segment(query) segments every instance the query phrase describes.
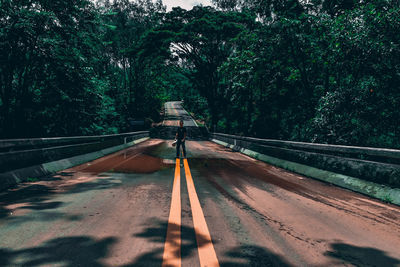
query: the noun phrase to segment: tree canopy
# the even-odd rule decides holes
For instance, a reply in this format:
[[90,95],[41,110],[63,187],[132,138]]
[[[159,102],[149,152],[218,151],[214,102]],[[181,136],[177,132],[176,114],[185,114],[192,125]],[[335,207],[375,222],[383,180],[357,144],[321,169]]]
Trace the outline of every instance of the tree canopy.
[[160,120],[160,112],[165,101],[184,99],[186,108],[193,112],[213,131],[267,138],[315,142],[400,148],[400,108],[400,7],[396,0],[315,0],[306,2],[297,0],[282,1],[274,0],[214,0],[214,7],[195,6],[191,11],[177,8],[167,12],[161,1],[141,0],[103,0],[96,3],[86,0],[48,1],[44,0],[4,1],[0,5],[0,136],[4,138],[115,133],[129,131],[128,118],[138,118],[156,122]]

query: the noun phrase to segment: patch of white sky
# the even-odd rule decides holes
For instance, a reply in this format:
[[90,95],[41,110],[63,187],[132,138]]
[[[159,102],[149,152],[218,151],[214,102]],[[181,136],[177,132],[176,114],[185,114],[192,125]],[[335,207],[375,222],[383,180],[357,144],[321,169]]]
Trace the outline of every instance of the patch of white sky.
[[212,6],[212,4],[210,0],[162,0],[163,4],[167,6],[167,11],[173,10],[172,9],[173,7],[177,7],[178,6],[184,9],[189,10],[193,8],[193,6],[199,5],[208,6]]
[[[200,5],[205,6],[214,6],[211,0],[162,0],[164,6],[165,5],[167,7],[167,11],[171,11],[173,7],[177,7],[178,6],[182,8],[187,10],[191,10],[194,6]],[[99,0],[90,0],[93,2],[97,2]],[[112,0],[109,2],[113,2]],[[133,1],[135,0],[131,0],[129,1]],[[152,0],[154,1],[156,0]]]

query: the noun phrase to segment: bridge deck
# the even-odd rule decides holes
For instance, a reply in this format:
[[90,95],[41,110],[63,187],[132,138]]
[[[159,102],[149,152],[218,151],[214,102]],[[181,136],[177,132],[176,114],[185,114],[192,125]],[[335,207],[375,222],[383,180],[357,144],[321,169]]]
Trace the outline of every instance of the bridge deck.
[[182,103],[179,101],[172,101],[174,102],[169,102],[165,103],[165,117],[163,123],[164,126],[179,126],[179,120],[183,119],[185,127],[196,127],[198,126],[196,122],[195,121],[186,110],[182,107]]
[[[174,150],[169,141],[152,139],[136,146],[83,165],[61,172],[47,180],[23,184],[0,194],[0,265],[54,266],[160,266],[163,261],[181,262],[183,266],[200,266],[201,255],[210,260],[214,251],[219,265],[234,266],[395,266],[400,264],[400,208],[345,190],[285,171],[231,151],[211,142],[188,141],[188,164],[195,188],[187,187],[188,171],[180,167],[180,186],[176,187]],[[170,247],[172,258],[165,258],[164,251],[167,233],[170,237]],[[180,200],[180,205],[173,205],[172,209],[177,215],[174,222],[170,215],[172,198]],[[195,205],[197,196],[201,208]]]

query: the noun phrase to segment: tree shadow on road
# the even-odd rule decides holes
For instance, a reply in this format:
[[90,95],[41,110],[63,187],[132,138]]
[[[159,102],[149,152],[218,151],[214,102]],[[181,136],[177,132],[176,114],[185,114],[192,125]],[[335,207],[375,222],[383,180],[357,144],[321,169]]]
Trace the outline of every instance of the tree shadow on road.
[[338,259],[343,262],[352,264],[356,266],[376,266],[395,267],[400,265],[400,259],[393,258],[388,255],[384,251],[369,247],[360,247],[343,243],[335,243],[331,244],[332,251],[326,251],[323,255]]
[[262,247],[253,245],[243,245],[230,250],[225,255],[233,259],[230,261],[224,261],[220,262],[220,267],[236,267],[255,266],[257,267],[266,266],[264,267],[273,266],[285,267],[294,266],[289,263],[281,256],[269,251]]
[[47,199],[50,195],[54,194],[54,190],[47,186],[37,184],[33,184],[6,191],[0,194],[0,203],[12,204],[25,202],[38,203],[42,201]]
[[[181,233],[174,235],[172,242],[174,242],[181,238],[180,254],[182,258],[186,258],[192,256],[196,249],[196,252],[198,247],[194,228],[189,226],[181,225],[180,227]],[[135,237],[146,238],[150,242],[156,243],[165,244],[166,237],[167,233],[168,223],[169,222],[165,221],[156,220],[152,222],[149,222],[150,226],[140,233],[132,235]],[[163,245],[159,248],[151,251],[142,255],[137,259],[133,262],[125,266],[161,266],[164,251],[164,247]],[[206,240],[206,237],[199,235],[200,240],[200,244],[206,245],[206,242],[201,242],[202,240]],[[172,223],[171,228],[178,229],[179,226]],[[179,255],[179,248],[176,252],[177,255]]]
[[9,217],[13,211],[5,207],[11,205],[20,204],[24,206],[20,208],[39,210],[54,209],[62,205],[62,202],[45,202],[55,193],[53,189],[47,186],[36,184],[21,186],[15,189],[10,189],[0,194],[0,219]]
[[82,193],[90,191],[100,191],[108,189],[115,187],[121,186],[121,184],[117,178],[113,178],[108,175],[102,177],[96,176],[96,178],[91,181],[78,183],[67,187],[65,187],[65,192],[61,193],[64,194],[73,194]]
[[[25,223],[29,223],[35,221],[54,221],[60,219],[71,221],[79,220],[81,216],[70,214],[66,214],[63,212],[56,210],[66,204],[61,201],[51,201],[49,202],[56,193],[55,189],[49,186],[38,184],[27,184],[5,191],[0,194],[0,218],[10,222],[14,226]],[[34,211],[33,213],[29,212],[18,213],[17,210],[29,210]]]
[[2,206],[0,206],[0,219],[5,218],[9,215],[10,211]]
[[[76,216],[68,216],[68,214],[55,210],[65,205],[66,203],[59,201],[50,201],[57,195],[63,195],[81,193],[94,190],[102,190],[117,186],[120,186],[120,183],[111,179],[103,179],[105,178],[109,178],[109,176],[100,178],[99,180],[97,176],[90,181],[72,184],[72,185],[59,183],[46,185],[34,183],[27,183],[19,185],[17,187],[0,192],[0,219],[4,219],[20,223],[28,222],[32,220],[47,221],[56,220],[62,218],[69,220],[75,220],[80,219]],[[12,215],[15,210],[22,210],[20,209],[36,211],[35,216],[28,216],[29,213],[19,216]],[[61,191],[59,185],[61,185],[63,189]]]
[[105,266],[99,261],[108,256],[109,249],[116,241],[116,239],[112,237],[96,240],[87,236],[76,236],[74,237],[63,237],[50,240],[38,246],[17,250],[13,250],[4,248],[0,248],[0,260],[1,266],[36,266],[58,264],[68,267],[83,266],[89,266],[100,267]]
[[[282,266],[287,267],[292,266],[283,258],[261,247],[252,245],[243,245],[230,250],[225,253],[231,260],[220,261],[220,265],[228,267],[229,266],[237,267],[252,266]],[[182,225],[181,228],[181,235],[177,234],[176,238],[181,237],[181,253],[180,253],[182,260],[192,256],[197,256],[198,243],[197,242],[194,228]],[[143,231],[137,234],[134,234],[134,237],[146,238],[150,242],[164,244],[166,238],[168,223],[167,221],[156,221],[154,222],[150,222],[150,226]],[[160,246],[160,247],[142,255],[134,261],[129,264],[125,265],[125,267],[141,266],[160,266],[163,260],[164,246]],[[200,244],[206,245],[208,243],[201,241],[207,239],[203,236],[199,236],[200,240]],[[173,225],[172,228],[178,227],[177,225]],[[213,242],[214,246],[219,243]],[[177,252],[177,257],[179,254],[179,249]]]

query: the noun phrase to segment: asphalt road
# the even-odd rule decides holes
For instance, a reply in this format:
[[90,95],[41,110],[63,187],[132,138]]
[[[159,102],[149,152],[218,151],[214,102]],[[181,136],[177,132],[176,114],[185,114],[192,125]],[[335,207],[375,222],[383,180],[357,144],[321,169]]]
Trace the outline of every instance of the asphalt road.
[[174,158],[175,151],[170,141],[152,139],[133,147],[83,165],[63,171],[43,181],[26,183],[0,194],[0,266],[176,266],[306,266],[400,266],[400,207],[387,204],[371,198],[279,169],[207,141],[187,141],[188,159],[182,167]]
[[182,106],[182,102],[180,101],[173,101],[171,102],[166,102],[165,105],[165,119],[163,123],[164,126],[179,126],[179,121],[181,118],[184,122],[184,126],[189,127],[195,127],[199,126],[197,124],[188,113]]

